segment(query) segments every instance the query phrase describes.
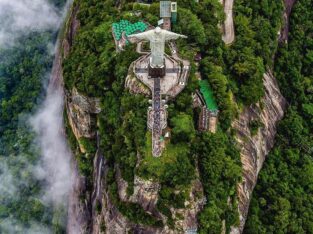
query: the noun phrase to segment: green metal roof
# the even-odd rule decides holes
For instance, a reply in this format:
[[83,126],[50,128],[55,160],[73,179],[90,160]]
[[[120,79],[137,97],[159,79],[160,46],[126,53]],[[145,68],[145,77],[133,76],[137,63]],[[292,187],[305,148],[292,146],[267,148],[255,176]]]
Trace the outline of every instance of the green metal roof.
[[214,97],[213,92],[207,80],[201,80],[200,82],[199,80],[200,90],[200,91],[202,94],[206,103],[207,108],[211,111],[217,111],[218,109],[218,107],[216,101]]
[[114,23],[112,24],[113,32],[115,36],[116,40],[120,40],[122,36],[122,33],[125,32],[127,36],[137,32],[139,31],[142,32],[146,30],[148,26],[144,23],[140,21],[133,24],[126,20],[120,20],[120,22]]

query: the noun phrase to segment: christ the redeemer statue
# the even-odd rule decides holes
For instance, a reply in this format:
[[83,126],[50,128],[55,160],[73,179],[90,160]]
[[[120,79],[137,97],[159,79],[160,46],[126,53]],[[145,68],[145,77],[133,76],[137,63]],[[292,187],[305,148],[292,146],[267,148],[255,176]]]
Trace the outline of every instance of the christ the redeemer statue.
[[155,27],[157,28],[142,33],[134,34],[127,36],[130,38],[136,38],[140,40],[143,40],[150,41],[151,56],[150,65],[153,68],[163,68],[164,64],[165,42],[170,40],[174,40],[180,38],[186,38],[188,37],[180,34],[178,34],[165,30],[164,30],[159,27]]

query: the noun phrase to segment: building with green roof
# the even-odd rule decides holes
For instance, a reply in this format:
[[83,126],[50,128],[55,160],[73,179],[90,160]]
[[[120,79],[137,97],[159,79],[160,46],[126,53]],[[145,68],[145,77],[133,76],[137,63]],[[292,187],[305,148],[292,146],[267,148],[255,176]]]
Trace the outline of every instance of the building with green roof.
[[199,80],[200,90],[200,91],[204,99],[206,105],[208,109],[212,112],[218,112],[218,107],[211,88],[210,85],[207,80],[201,80],[200,82]]
[[112,28],[114,36],[117,41],[121,40],[124,31],[126,35],[127,36],[133,34],[137,32],[144,32],[148,27],[145,23],[140,21],[133,24],[131,23],[127,20],[119,20],[121,21],[112,24]]

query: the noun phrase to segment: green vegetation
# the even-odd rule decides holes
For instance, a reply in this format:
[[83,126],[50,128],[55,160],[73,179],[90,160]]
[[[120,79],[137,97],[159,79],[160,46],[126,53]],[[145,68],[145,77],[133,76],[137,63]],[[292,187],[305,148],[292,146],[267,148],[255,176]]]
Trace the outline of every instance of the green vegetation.
[[143,160],[140,167],[138,172],[140,176],[147,179],[151,178],[157,180],[162,176],[164,175],[167,169],[167,167],[179,161],[178,158],[182,158],[182,156],[187,155],[189,154],[189,150],[187,145],[185,144],[181,144],[175,145],[171,144],[167,144],[166,148],[163,154],[162,153],[162,157],[158,158],[153,157],[151,149],[152,149],[152,137],[151,132],[147,132],[146,137],[146,143],[144,155]]
[[[28,113],[33,110],[42,91],[42,78],[52,64],[52,59],[47,50],[46,44],[50,41],[52,36],[51,32],[41,33],[31,33],[30,35],[19,40],[14,47],[6,50],[1,49],[0,60],[1,77],[0,94],[1,101],[0,124],[2,133],[1,135],[5,141],[10,141],[10,139],[14,137],[10,135],[15,133],[13,132],[17,127],[20,113]],[[5,147],[1,147],[1,153],[5,154],[14,149],[6,149],[7,147],[11,148],[10,143]],[[4,138],[10,138],[7,140]]]
[[312,233],[313,227],[313,183],[312,179],[313,167],[313,153],[312,149],[313,141],[312,134],[313,130],[312,126],[313,78],[312,62],[313,60],[313,42],[312,38],[313,28],[313,17],[312,6],[313,2],[310,0],[297,1],[291,14],[290,25],[289,40],[288,44],[281,45],[276,56],[275,63],[275,75],[279,82],[280,88],[283,94],[287,99],[289,103],[289,107],[284,118],[279,124],[275,147],[269,155],[259,176],[258,183],[253,194],[248,218],[245,230],[245,233]]
[[[43,192],[42,187],[45,182],[37,178],[34,174],[34,167],[38,164],[40,156],[38,147],[34,145],[35,134],[30,131],[31,127],[28,121],[28,116],[36,110],[43,97],[43,84],[52,65],[53,57],[48,45],[55,42],[57,33],[52,31],[47,31],[43,32],[28,32],[19,37],[12,47],[6,48],[0,48],[0,172],[1,176],[0,207],[0,233],[8,233],[4,228],[7,221],[11,231],[16,233],[26,231],[37,223],[47,228],[55,233],[65,233],[64,222],[66,213],[63,207],[53,207],[53,204],[48,204],[39,199]],[[58,7],[65,5],[63,0],[56,1],[50,0]],[[13,180],[7,180],[11,176]]]
[[176,142],[187,143],[191,141],[195,136],[195,129],[194,129],[192,116],[185,114],[181,114],[181,113],[171,118],[170,122],[173,127],[172,132],[172,142]]
[[252,120],[249,124],[250,132],[252,136],[255,136],[260,128],[261,128],[263,124],[258,120]]
[[221,233],[223,220],[226,220],[226,233],[229,233],[230,227],[239,223],[236,195],[236,185],[241,179],[241,166],[239,153],[230,137],[229,139],[226,134],[218,131],[216,134],[206,133],[199,135],[194,146],[194,151],[198,156],[200,172],[201,172],[201,181],[203,185],[206,198],[206,204],[203,211],[199,214],[199,222],[200,226],[199,233]]
[[[128,195],[132,195],[134,175],[160,182],[161,186],[157,207],[168,219],[167,224],[175,228],[174,222],[181,217],[173,217],[170,208],[184,208],[184,202],[188,199],[193,180],[197,178],[195,169],[198,164],[200,171],[200,178],[204,187],[204,194],[207,200],[204,210],[199,214],[200,233],[221,233],[223,219],[228,232],[231,225],[238,224],[236,186],[241,177],[240,157],[232,136],[231,123],[238,113],[238,106],[242,108],[258,101],[264,95],[262,77],[267,68],[273,66],[272,59],[277,47],[277,32],[280,26],[283,7],[282,1],[268,0],[259,1],[237,0],[235,6],[236,40],[231,47],[225,45],[221,39],[221,33],[218,25],[225,18],[222,6],[218,0],[207,0],[198,2],[183,0],[178,1],[178,8],[177,24],[173,25],[173,31],[188,35],[188,39],[176,41],[180,54],[192,62],[190,78],[186,89],[175,99],[168,102],[168,112],[170,119],[168,128],[172,135],[171,140],[166,142],[166,149],[160,159],[151,156],[151,134],[147,133],[146,118],[148,104],[147,98],[141,95],[131,95],[123,87],[130,63],[140,56],[135,51],[135,45],[127,45],[123,53],[116,53],[110,25],[123,19],[133,23],[139,20],[155,25],[159,17],[159,4],[156,0],[149,7],[129,1],[123,1],[118,10],[115,1],[77,0],[75,3],[80,5],[79,19],[81,23],[81,27],[75,39],[69,56],[64,62],[65,88],[70,89],[76,87],[78,91],[89,96],[100,97],[103,112],[98,115],[101,147],[110,169],[108,184],[111,198],[120,211],[132,222],[151,225],[160,225],[159,220],[146,214],[140,206],[120,201],[115,180],[117,166],[120,170],[122,178],[128,183]],[[198,68],[193,62],[195,52],[200,52],[203,58],[199,65],[203,86],[206,90],[206,99],[210,107],[219,109],[219,125],[217,134],[201,133],[196,132],[198,112],[192,108],[191,94],[200,86],[195,74]],[[251,123],[251,130],[254,132],[260,127],[255,123]],[[141,11],[140,20],[133,11]],[[310,114],[312,108],[308,105],[304,107]],[[141,161],[137,167],[138,157]]]
[[249,105],[258,101],[264,94],[262,78],[266,68],[272,66],[272,58],[275,53],[277,46],[277,33],[280,29],[282,17],[283,3],[281,0],[263,0],[258,2],[246,0],[235,1],[234,12],[236,13],[234,18],[236,39],[233,45],[226,49],[225,58],[225,62],[228,72],[232,78],[232,91],[239,102],[241,102],[246,105]]
[[237,113],[236,106],[233,100],[233,94],[230,88],[230,82],[227,77],[223,73],[223,68],[210,62],[208,57],[202,60],[201,67],[203,78],[210,83],[210,87],[211,87],[219,109],[219,121],[222,128],[226,130],[230,127],[232,119],[236,116]]

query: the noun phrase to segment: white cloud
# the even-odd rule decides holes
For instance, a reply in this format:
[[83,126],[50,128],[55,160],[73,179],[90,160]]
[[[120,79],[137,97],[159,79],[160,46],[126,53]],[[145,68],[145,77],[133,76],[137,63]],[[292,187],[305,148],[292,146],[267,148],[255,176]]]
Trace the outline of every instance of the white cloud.
[[[47,96],[35,115],[29,117],[29,121],[37,135],[34,143],[39,146],[41,153],[41,157],[37,166],[33,167],[25,162],[27,175],[33,174],[39,179],[46,182],[43,188],[43,194],[38,198],[47,205],[52,203],[54,208],[67,207],[69,193],[72,188],[72,178],[70,164],[71,153],[67,146],[67,141],[64,133],[63,118],[63,94],[61,89],[52,92],[48,92]],[[37,31],[42,32],[48,30],[57,30],[64,18],[64,14],[65,10],[60,11],[50,4],[48,0],[0,0],[0,48],[5,48],[14,45],[16,39],[32,31]],[[14,175],[5,158],[0,159],[0,199],[6,197],[13,196],[18,199],[19,193],[19,189],[21,185],[27,186],[27,180],[23,181],[23,174],[19,181]],[[47,233],[51,233],[50,229],[39,223],[31,222],[29,227],[24,226],[12,217],[5,219],[0,219],[0,233],[24,233],[28,234]],[[55,46],[51,43],[47,45],[51,54],[53,54]],[[25,160],[22,154],[16,157],[16,160]],[[69,0],[65,8],[66,10],[71,2]]]
[[25,33],[32,31],[41,31],[51,29],[56,29],[59,25],[62,19],[61,14],[57,9],[46,0],[0,0],[0,47],[12,45],[12,44],[16,38]]
[[71,159],[70,151],[67,146],[67,141],[64,134],[63,119],[63,94],[61,90],[56,90],[52,92],[48,92],[46,99],[43,103],[37,114],[30,119],[32,125],[37,135],[37,142],[40,147],[42,156],[41,161],[35,172],[39,179],[43,179],[47,181],[47,185],[45,189],[44,200],[51,201],[56,205],[61,205],[67,202],[68,195],[72,184],[71,180],[70,157]]

